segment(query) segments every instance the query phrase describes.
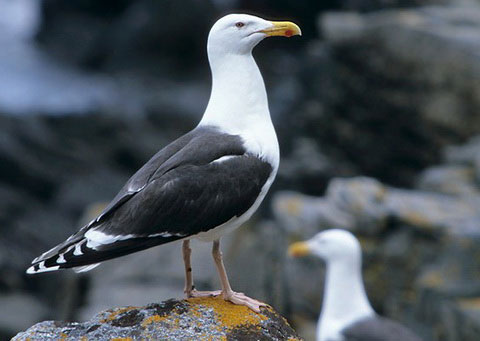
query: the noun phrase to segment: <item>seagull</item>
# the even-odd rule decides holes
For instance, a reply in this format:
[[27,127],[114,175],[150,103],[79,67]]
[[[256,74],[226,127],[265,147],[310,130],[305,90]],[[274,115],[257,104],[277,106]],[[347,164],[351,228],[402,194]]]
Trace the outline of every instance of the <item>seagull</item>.
[[362,253],[360,244],[353,234],[345,230],[337,229],[332,229],[319,233],[309,240],[292,244],[289,248],[289,254],[294,257],[299,257],[311,254],[320,258],[326,262],[326,275],[322,309],[317,328],[317,341],[420,341],[421,339],[408,329],[396,322],[378,315],[374,311],[367,297],[365,290],[361,272]]
[[[70,268],[79,272],[91,270],[101,262],[159,245],[181,240],[185,271],[185,293],[187,297],[218,296],[235,304],[247,306],[258,313],[265,304],[232,290],[225,269],[220,248],[220,238],[225,234],[234,230],[250,218],[260,205],[275,178],[279,164],[279,146],[270,115],[264,81],[252,54],[253,48],[266,37],[302,35],[300,28],[292,22],[276,22],[245,14],[230,14],[219,19],[212,27],[208,36],[207,49],[212,78],[212,87],[209,101],[202,118],[194,129],[169,144],[158,152],[130,178],[116,196],[96,218],[60,244],[33,260],[32,265],[26,272],[32,274]],[[190,241],[193,237],[206,242],[213,242],[212,253],[221,283],[221,291],[202,292],[195,290],[190,259]]]

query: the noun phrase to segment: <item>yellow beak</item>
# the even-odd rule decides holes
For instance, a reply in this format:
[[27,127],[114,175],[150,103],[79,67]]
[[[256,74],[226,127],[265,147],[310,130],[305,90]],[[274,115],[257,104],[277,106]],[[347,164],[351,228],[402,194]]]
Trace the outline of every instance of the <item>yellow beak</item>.
[[275,22],[276,21],[272,22],[271,22],[273,26],[267,29],[261,30],[260,32],[264,33],[268,36],[281,36],[290,37],[296,35],[302,36],[301,29],[297,25],[291,22],[286,21],[284,22],[279,22],[281,21]]
[[292,257],[302,257],[307,255],[311,252],[309,247],[307,243],[305,242],[296,242],[290,246],[288,250],[288,254]]

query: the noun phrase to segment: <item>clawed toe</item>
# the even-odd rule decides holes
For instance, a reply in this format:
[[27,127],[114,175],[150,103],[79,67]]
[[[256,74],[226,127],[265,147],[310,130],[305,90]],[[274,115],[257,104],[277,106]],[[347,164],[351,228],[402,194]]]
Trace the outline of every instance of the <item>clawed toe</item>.
[[185,293],[188,299],[189,298],[208,297],[214,297],[218,296],[222,293],[220,290],[212,291],[198,291],[194,289],[188,293]]
[[267,306],[267,304],[251,298],[242,293],[239,293],[231,291],[232,292],[223,293],[222,295],[224,300],[226,300],[232,302],[233,304],[245,306],[258,313],[260,313],[260,307],[265,306]]

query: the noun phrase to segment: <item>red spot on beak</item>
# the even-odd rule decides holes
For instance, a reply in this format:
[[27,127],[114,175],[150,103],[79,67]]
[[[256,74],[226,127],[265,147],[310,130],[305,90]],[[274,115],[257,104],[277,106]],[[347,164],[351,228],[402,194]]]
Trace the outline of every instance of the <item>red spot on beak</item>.
[[285,34],[287,37],[291,37],[293,35],[293,31],[291,30],[287,30],[286,29]]

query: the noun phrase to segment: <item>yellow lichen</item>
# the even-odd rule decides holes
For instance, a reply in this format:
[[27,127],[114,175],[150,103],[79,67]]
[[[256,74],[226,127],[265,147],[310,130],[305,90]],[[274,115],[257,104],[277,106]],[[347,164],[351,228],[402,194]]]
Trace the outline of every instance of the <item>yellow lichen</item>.
[[480,297],[475,297],[471,298],[459,299],[458,302],[463,309],[474,310],[480,310]]
[[[185,300],[186,306],[182,306],[182,309],[174,308],[165,315],[161,314],[157,314],[144,318],[141,325],[144,329],[142,337],[147,340],[151,339],[149,332],[150,328],[165,327],[174,329],[179,327],[182,323],[181,315],[186,313],[193,317],[193,322],[198,328],[202,330],[201,322],[205,318],[205,314],[209,311],[213,312],[215,322],[210,326],[217,330],[220,334],[225,334],[238,328],[247,327],[250,329],[262,330],[262,321],[270,320],[264,313],[257,313],[244,306],[236,305],[224,300],[222,297],[204,297],[202,298],[193,298]],[[227,340],[226,336],[219,336],[218,334],[214,337],[209,333],[199,333],[198,340],[207,341],[212,340]],[[135,308],[131,307],[127,307],[111,311],[105,321],[111,321],[121,314]],[[267,306],[261,310],[263,311],[267,310],[273,312],[271,307]],[[115,339],[119,341],[124,339]],[[287,325],[286,320],[283,319]]]
[[61,334],[60,332],[60,341],[65,341],[67,339],[68,335],[62,332]]
[[153,323],[157,323],[161,321],[163,321],[167,319],[167,317],[163,317],[158,315],[155,315],[148,317],[143,320],[142,323],[142,327],[145,327]]
[[127,337],[123,338],[112,338],[111,341],[132,341],[134,340],[130,337]]
[[[216,315],[221,326],[226,328],[229,330],[242,325],[256,325],[260,322],[269,319],[265,315],[256,313],[244,306],[236,305],[226,301],[220,297],[204,297],[200,298],[192,298],[187,300],[191,305],[192,313],[197,315],[201,313],[198,310],[200,306],[212,308]],[[270,310],[272,308],[268,307],[266,308]]]
[[442,275],[442,274],[437,271],[431,271],[423,275],[420,279],[420,283],[426,286],[427,287],[436,287],[440,286],[444,283],[444,279]]
[[295,216],[299,215],[301,211],[302,205],[302,201],[298,198],[292,198],[283,203],[282,208],[289,214]]
[[406,212],[402,217],[406,222],[407,223],[413,226],[415,226],[427,229],[433,229],[434,227],[434,222],[430,221],[427,216],[419,212],[413,211],[409,211],[411,212]]

